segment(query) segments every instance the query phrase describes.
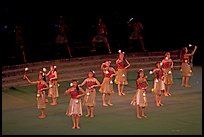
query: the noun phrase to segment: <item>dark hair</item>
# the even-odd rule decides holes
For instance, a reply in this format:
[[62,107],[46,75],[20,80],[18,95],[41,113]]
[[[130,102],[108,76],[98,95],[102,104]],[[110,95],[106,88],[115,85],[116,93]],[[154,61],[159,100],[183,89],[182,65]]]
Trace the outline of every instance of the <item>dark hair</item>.
[[141,69],[139,70],[138,71],[137,79],[141,78],[140,77],[140,73],[143,72],[145,72]]
[[77,80],[72,80],[72,84],[74,82],[76,82],[77,84],[76,88],[78,92],[79,90],[78,83]]
[[180,60],[183,60],[186,48],[187,47],[183,47],[180,52]]

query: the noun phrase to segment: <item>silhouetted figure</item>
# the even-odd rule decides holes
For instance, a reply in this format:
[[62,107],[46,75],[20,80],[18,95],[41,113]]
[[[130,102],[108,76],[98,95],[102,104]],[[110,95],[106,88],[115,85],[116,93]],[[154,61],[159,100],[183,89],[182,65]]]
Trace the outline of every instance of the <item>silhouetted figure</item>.
[[108,50],[109,54],[111,54],[110,46],[108,42],[107,37],[106,37],[108,33],[107,30],[106,26],[103,21],[102,18],[99,18],[97,26],[97,35],[93,37],[92,41],[93,49],[91,50],[92,52],[96,51],[96,43],[103,42],[104,42]]
[[15,32],[16,43],[19,48],[21,49],[23,60],[24,63],[27,62],[26,57],[25,51],[24,38],[23,34],[22,27],[17,25],[15,28],[14,32]]
[[[56,45],[60,46],[62,46],[58,48],[65,50],[63,49],[67,49],[66,50],[70,57],[72,57],[72,55],[69,45],[68,36],[68,32],[69,30],[66,24],[65,25],[65,21],[64,17],[61,16],[60,19],[59,23],[58,34],[56,38]],[[66,48],[62,48],[63,47],[64,47]]]
[[137,20],[132,21],[128,22],[128,27],[129,25],[132,29],[133,30],[130,36],[129,37],[129,42],[133,47],[134,49],[138,47],[134,47],[136,46],[132,44],[135,43],[133,44],[138,43],[139,43],[143,51],[147,51],[146,50],[144,46],[144,44],[143,37],[141,31],[143,30],[143,26],[142,23]]

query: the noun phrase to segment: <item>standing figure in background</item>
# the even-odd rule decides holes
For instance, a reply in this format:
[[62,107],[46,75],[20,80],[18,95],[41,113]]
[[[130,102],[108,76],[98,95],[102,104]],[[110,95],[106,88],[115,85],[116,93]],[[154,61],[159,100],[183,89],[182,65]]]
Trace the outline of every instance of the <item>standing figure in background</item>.
[[48,93],[48,97],[51,97],[52,99],[52,103],[49,104],[52,105],[57,105],[57,97],[59,97],[58,88],[58,77],[57,73],[56,66],[52,65],[50,66],[50,70],[46,75],[49,79],[49,86],[50,88]]
[[92,117],[90,118],[94,117],[94,108],[96,104],[96,91],[95,87],[96,87],[100,86],[100,82],[94,77],[95,72],[93,71],[89,71],[88,74],[88,78],[87,78],[80,84],[79,85],[80,87],[84,85],[85,83],[86,85],[86,90],[85,92],[86,94],[84,98],[84,105],[87,106],[87,113],[86,117]]
[[165,89],[166,92],[163,94],[166,96],[171,96],[170,89],[173,83],[173,77],[172,73],[173,67],[173,62],[171,58],[170,57],[170,52],[166,52],[165,55],[165,57],[162,61],[162,67],[164,74],[165,72],[164,77],[164,82],[166,86],[165,87],[166,91]]
[[[83,113],[82,112],[82,104],[81,97],[85,95],[85,91],[80,87],[78,85],[77,81],[75,80],[74,79],[70,85],[71,87],[67,90],[64,92],[64,95],[70,94],[71,98],[70,99],[69,105],[66,111],[66,115],[68,116],[72,116],[73,125],[72,129],[76,128],[79,129],[80,129],[79,123],[80,121],[80,117],[81,117]],[[80,93],[81,91],[82,93],[82,94]]]
[[[143,26],[142,23],[136,20],[132,22],[128,22],[128,26],[129,26],[131,27],[133,31],[129,37],[129,42],[131,45],[136,42],[136,43],[140,42],[139,43],[143,51],[146,51],[144,44],[143,36],[142,35],[141,31],[143,30]],[[134,46],[133,46],[133,48],[138,48]]]
[[15,36],[17,45],[21,50],[23,59],[23,62],[26,63],[27,61],[25,51],[25,47],[24,42],[25,44],[24,40],[23,31],[21,26],[16,26],[14,32],[15,32]]
[[[68,33],[69,29],[65,23],[65,21],[64,17],[60,17],[59,26],[58,34],[56,38],[56,44],[59,46],[63,46],[58,48],[63,49],[62,51],[64,52],[64,49],[66,49],[66,50],[70,57],[72,57],[71,49],[70,48],[68,38]],[[63,47],[64,47],[66,48],[62,48]]]
[[188,51],[187,47],[182,48],[180,55],[180,59],[182,63],[181,67],[182,75],[182,86],[185,87],[191,87],[189,84],[189,77],[192,76],[192,72],[189,60],[189,57],[194,55],[195,52],[197,48],[197,46],[195,46],[193,51],[190,53],[188,53]]
[[45,112],[46,106],[46,96],[45,91],[49,88],[47,84],[43,79],[43,73],[41,70],[38,75],[38,81],[33,81],[35,82],[30,81],[30,80],[25,73],[24,78],[25,79],[31,84],[37,84],[38,91],[37,92],[37,99],[36,97],[37,102],[37,106],[40,111],[41,111],[41,115],[38,116],[38,118],[45,118],[46,116],[46,110]]
[[[115,93],[114,92],[113,83],[112,79],[114,75],[115,77],[115,69],[111,67],[110,68],[110,63],[112,62],[108,61],[105,61],[105,63],[102,63],[101,68],[101,69],[103,72],[103,77],[104,75],[103,81],[99,90],[99,93],[100,91],[103,95],[102,96],[102,103],[104,107],[105,105],[105,107],[109,105],[110,106],[114,105],[111,102],[111,94]],[[108,105],[107,105],[105,100],[107,95],[108,97]]]
[[103,21],[102,18],[99,18],[97,26],[97,35],[93,37],[92,41],[93,49],[90,51],[96,51],[96,43],[100,42],[104,42],[108,50],[109,54],[111,54],[111,51],[109,43],[107,39],[107,34],[108,34],[106,26]]
[[[119,51],[119,56],[117,60],[116,61],[117,68],[115,82],[118,86],[118,94],[119,96],[124,95],[125,95],[124,90],[124,85],[127,85],[128,84],[127,77],[127,70],[130,66],[130,64],[124,56],[125,53],[120,50]],[[125,65],[126,64],[128,65]]]

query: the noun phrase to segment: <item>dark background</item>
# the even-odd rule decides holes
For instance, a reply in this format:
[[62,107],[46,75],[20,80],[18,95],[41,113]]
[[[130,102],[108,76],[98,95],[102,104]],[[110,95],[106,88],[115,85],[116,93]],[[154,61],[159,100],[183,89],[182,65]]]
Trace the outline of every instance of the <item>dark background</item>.
[[[113,52],[116,53],[118,49],[122,49],[127,52],[132,52],[131,50],[127,50],[129,46],[127,41],[130,31],[126,22],[132,17],[139,19],[142,23],[144,28],[142,33],[144,38],[145,46],[148,51],[161,51],[176,50],[188,45],[189,43],[198,45],[198,50],[195,55],[194,60],[194,64],[201,64],[201,47],[202,20],[201,3],[195,2],[177,2],[167,1],[163,2],[157,1],[146,1],[140,2],[127,0],[122,2],[114,1],[99,1],[53,1],[41,3],[41,1],[13,1],[15,2],[8,1],[1,4],[1,42],[1,46],[3,58],[3,65],[10,65],[22,63],[21,54],[20,49],[16,46],[14,29],[15,25],[21,25],[24,29],[26,52],[28,62],[49,60],[63,58],[67,58],[67,55],[61,56],[67,53],[61,53],[61,55],[56,55],[56,49],[55,40],[57,33],[57,28],[55,27],[60,16],[65,16],[67,25],[70,28],[69,37],[70,46],[73,52],[73,57],[96,55],[89,52],[91,48],[91,40],[95,33],[95,25],[99,16],[102,16],[105,21],[109,32],[108,39]],[[108,54],[106,53],[96,53],[99,54]]]

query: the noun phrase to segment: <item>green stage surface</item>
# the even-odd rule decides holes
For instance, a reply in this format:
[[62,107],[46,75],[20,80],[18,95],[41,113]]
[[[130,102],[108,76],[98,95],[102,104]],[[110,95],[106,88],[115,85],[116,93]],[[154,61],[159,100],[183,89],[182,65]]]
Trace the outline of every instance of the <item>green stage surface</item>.
[[[153,85],[152,76],[148,74],[148,81],[150,85],[148,89],[147,97],[148,101],[148,106],[146,109],[147,119],[143,119],[139,120],[136,118],[135,107],[130,104],[131,100],[135,93],[135,81],[137,76],[137,72],[128,72],[128,80],[129,84],[125,87],[126,96],[117,96],[117,86],[114,84],[115,94],[112,95],[112,102],[115,106],[103,107],[102,105],[101,94],[97,92],[95,112],[95,118],[85,118],[86,108],[83,107],[83,115],[80,120],[80,125],[81,129],[72,129],[72,122],[71,117],[66,117],[65,112],[68,106],[69,96],[64,96],[63,93],[70,84],[67,82],[61,82],[59,88],[60,96],[58,99],[59,104],[56,106],[47,105],[47,117],[44,119],[38,119],[37,117],[40,113],[36,106],[36,101],[35,101],[37,85],[22,87],[15,87],[8,89],[2,90],[2,134],[5,135],[202,135],[202,66],[194,66],[193,75],[190,79],[191,88],[181,87],[181,78],[180,71],[176,69],[173,73],[174,79],[174,84],[172,87],[172,96],[166,97],[162,95],[164,106],[157,108],[154,101],[155,97],[151,90]],[[102,77],[98,77],[99,81],[101,81]],[[78,81],[81,82],[83,78]]]

